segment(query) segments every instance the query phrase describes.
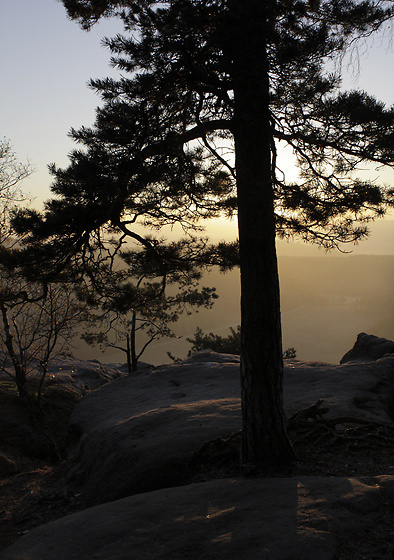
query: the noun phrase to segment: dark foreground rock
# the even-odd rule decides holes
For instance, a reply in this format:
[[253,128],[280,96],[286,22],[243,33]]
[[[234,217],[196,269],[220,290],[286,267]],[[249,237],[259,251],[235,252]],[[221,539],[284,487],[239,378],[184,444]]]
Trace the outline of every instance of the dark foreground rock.
[[363,558],[390,559],[392,547],[385,542],[379,543],[370,541],[370,533],[376,525],[383,522],[388,504],[393,506],[394,488],[394,477],[380,477],[367,481],[346,478],[296,477],[284,479],[225,479],[157,491],[94,507],[35,529],[4,552],[0,560],[93,560],[280,560],[333,560],[341,557],[341,551],[350,539],[357,539],[367,555]]
[[[96,360],[84,361],[69,357],[59,357],[51,361],[46,378],[46,382],[40,408],[31,403],[29,407],[19,398],[15,384],[6,372],[0,372],[0,478],[8,476],[34,468],[34,462],[55,463],[64,458],[72,441],[67,432],[67,426],[71,412],[77,403],[87,392],[97,389],[107,383],[124,375],[122,366],[102,364]],[[26,385],[31,395],[35,395],[40,377],[36,370],[32,369],[28,376]]]

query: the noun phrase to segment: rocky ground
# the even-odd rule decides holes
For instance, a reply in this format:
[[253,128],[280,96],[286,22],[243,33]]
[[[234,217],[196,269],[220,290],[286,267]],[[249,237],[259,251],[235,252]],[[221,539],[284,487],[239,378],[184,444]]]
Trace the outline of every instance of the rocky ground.
[[[1,559],[105,559],[218,559],[345,560],[394,559],[394,425],[392,419],[392,399],[394,392],[394,358],[384,341],[360,337],[358,349],[341,366],[288,362],[285,375],[285,406],[289,422],[289,431],[298,459],[291,471],[245,476],[238,471],[239,431],[238,358],[205,353],[182,364],[143,371],[132,379],[123,377],[90,394],[86,364],[79,364],[84,382],[66,383],[67,374],[47,393],[46,426],[50,426],[50,438],[40,424],[11,441],[10,416],[19,427],[28,425],[10,387],[3,385],[0,394],[3,426],[7,428],[0,440],[5,476],[0,483]],[[92,368],[113,379],[119,376],[119,371],[96,364]],[[367,345],[372,343],[373,361],[368,360]],[[71,415],[71,432],[66,427],[66,419]],[[86,396],[74,407],[84,392]],[[33,456],[39,448],[41,457]]]
[[[78,501],[65,487],[65,477],[68,465],[66,457],[75,444],[78,438],[69,431],[69,422],[71,414],[77,403],[89,392],[124,374],[124,370],[118,366],[112,367],[101,364],[97,361],[86,362],[72,358],[54,360],[49,371],[47,385],[39,411],[21,402],[14,384],[8,376],[0,374],[0,551],[9,545],[32,528],[79,509]],[[37,384],[37,380],[33,375],[28,382],[32,394]]]

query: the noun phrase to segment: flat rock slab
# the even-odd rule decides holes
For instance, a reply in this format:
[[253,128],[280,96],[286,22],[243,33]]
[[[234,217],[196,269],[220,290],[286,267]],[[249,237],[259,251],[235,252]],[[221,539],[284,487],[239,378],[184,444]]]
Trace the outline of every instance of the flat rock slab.
[[392,423],[394,416],[394,354],[375,361],[363,362],[352,362],[340,365],[328,364],[313,362],[289,361],[285,367],[284,380],[284,404],[287,415],[292,414],[298,410],[308,407],[320,399],[324,399],[324,406],[330,407],[326,418],[349,416],[372,422]]
[[[74,465],[70,472],[69,483],[83,494],[84,503],[89,506],[118,499],[135,494],[186,483],[189,479],[188,464],[194,453],[206,442],[219,437],[226,437],[241,429],[239,357],[205,352],[181,363],[157,368],[152,371],[118,379],[87,395],[76,408],[72,417],[72,427],[81,434],[80,444],[74,455]],[[284,387],[285,411],[289,415],[322,399],[330,408],[327,417],[350,416],[372,421],[391,423],[392,406],[394,387],[394,355],[373,362],[338,365],[293,361],[288,361],[285,368]]]
[[287,560],[333,560],[342,541],[356,532],[361,540],[368,538],[366,531],[378,523],[385,503],[393,502],[394,495],[394,477],[377,478],[366,483],[358,479],[318,477],[301,477],[280,479],[225,479],[162,490],[132,497],[90,508],[35,529],[15,543],[1,555],[1,560],[93,560]]

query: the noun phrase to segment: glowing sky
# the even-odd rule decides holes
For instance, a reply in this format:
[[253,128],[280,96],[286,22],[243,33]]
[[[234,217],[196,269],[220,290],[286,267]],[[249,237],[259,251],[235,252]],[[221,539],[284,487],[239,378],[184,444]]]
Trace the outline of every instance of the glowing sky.
[[[20,162],[30,160],[37,171],[25,182],[25,187],[36,199],[37,204],[48,197],[51,178],[47,171],[47,165],[53,162],[60,166],[67,166],[67,153],[73,148],[73,142],[66,136],[70,127],[89,126],[94,122],[94,110],[101,100],[85,86],[89,78],[116,76],[116,72],[108,66],[109,54],[100,44],[102,36],[112,36],[122,30],[119,21],[104,21],[87,33],[82,31],[76,23],[67,20],[63,5],[56,0],[0,0],[0,47],[2,55],[1,68],[0,109],[0,136],[9,139]],[[351,61],[344,60],[344,87],[364,89],[389,105],[394,104],[394,53],[392,43],[392,32],[389,27],[385,32],[363,44]],[[385,177],[386,182],[394,180],[392,175]]]
[[47,171],[47,165],[53,162],[61,166],[67,165],[67,154],[73,147],[73,142],[66,136],[70,128],[93,124],[95,107],[99,104],[99,99],[86,85],[89,78],[115,75],[115,71],[108,67],[109,53],[99,44],[102,36],[112,36],[121,30],[119,22],[107,20],[97,26],[89,33],[82,31],[77,24],[68,20],[63,5],[55,0],[1,0],[0,17],[0,48],[2,54],[0,100],[0,136],[9,139],[19,160],[24,162],[28,158],[37,170],[24,185],[39,201],[48,197],[48,188],[52,180]]

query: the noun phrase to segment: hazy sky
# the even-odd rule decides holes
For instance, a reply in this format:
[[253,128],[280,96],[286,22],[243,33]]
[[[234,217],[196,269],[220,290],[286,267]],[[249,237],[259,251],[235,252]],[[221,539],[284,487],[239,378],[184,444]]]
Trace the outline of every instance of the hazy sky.
[[[109,53],[99,44],[103,36],[112,36],[122,30],[118,20],[104,21],[87,33],[82,31],[77,24],[68,20],[62,4],[56,0],[0,0],[0,47],[2,55],[1,68],[0,109],[0,136],[9,139],[20,161],[30,160],[36,169],[32,177],[26,181],[25,186],[39,203],[48,197],[51,178],[47,171],[47,165],[53,162],[60,166],[67,166],[67,154],[73,147],[73,142],[66,136],[70,127],[89,126],[94,122],[94,111],[100,100],[86,85],[88,79],[117,75],[108,65]],[[344,62],[344,87],[364,89],[389,105],[394,104],[394,52],[392,30],[386,29],[385,35],[381,34],[362,45],[351,64]],[[394,183],[394,173],[384,179]]]

